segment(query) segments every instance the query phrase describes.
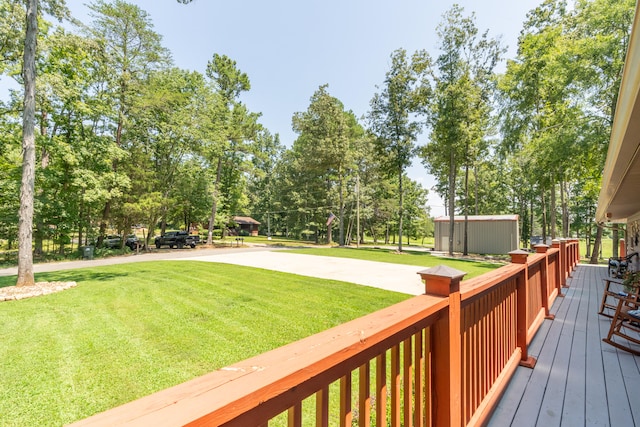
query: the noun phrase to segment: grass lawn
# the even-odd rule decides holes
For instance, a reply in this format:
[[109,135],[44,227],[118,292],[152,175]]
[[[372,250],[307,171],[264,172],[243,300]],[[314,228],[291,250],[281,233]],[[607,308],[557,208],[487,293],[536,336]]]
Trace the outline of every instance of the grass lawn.
[[[242,236],[242,237],[246,243],[257,243],[271,246],[292,247],[316,246],[315,240],[311,239],[310,240],[293,238],[281,236],[273,236],[269,239],[263,235],[257,236]],[[222,240],[226,242],[235,243],[235,238],[233,235]],[[327,243],[321,240],[320,244],[324,245]]]
[[[36,275],[37,281],[77,281],[77,287],[54,294],[16,301],[0,302],[0,373],[0,426],[57,426],[69,423],[326,329],[406,299],[411,296],[373,288],[232,265],[183,261],[164,261],[99,267]],[[16,277],[0,277],[0,287],[13,285]]]
[[[609,257],[611,257],[613,252],[613,243],[611,238],[603,238],[601,244],[602,244],[601,251],[601,255],[599,258],[599,263],[606,263]],[[585,258],[586,254],[586,241],[582,238],[579,243],[579,248],[581,257],[585,263],[589,260]]]
[[[292,247],[299,246],[316,246],[315,240],[313,238],[309,239],[297,239],[281,236],[273,236],[269,239],[263,235],[257,236],[244,236],[243,238],[246,243],[258,243],[267,245]],[[434,237],[428,237],[424,239],[411,239],[410,245],[406,245],[406,237],[403,241],[404,246],[409,250],[411,246],[426,247],[434,247]],[[371,246],[383,244],[383,242],[374,243],[372,239],[367,239],[364,244]],[[225,237],[224,241],[228,244],[235,243],[235,236]],[[322,246],[326,246],[326,240],[322,239],[318,244]],[[339,244],[335,242],[331,245],[337,246]],[[355,245],[354,241],[351,245]],[[391,245],[395,245],[398,243],[394,243]]]
[[313,255],[330,256],[375,261],[418,266],[428,268],[443,264],[467,273],[464,279],[475,277],[500,267],[502,264],[486,262],[479,262],[438,257],[432,255],[428,252],[407,251],[399,254],[393,250],[385,249],[363,248],[358,249],[352,248],[303,248],[299,249],[293,249],[288,252]]

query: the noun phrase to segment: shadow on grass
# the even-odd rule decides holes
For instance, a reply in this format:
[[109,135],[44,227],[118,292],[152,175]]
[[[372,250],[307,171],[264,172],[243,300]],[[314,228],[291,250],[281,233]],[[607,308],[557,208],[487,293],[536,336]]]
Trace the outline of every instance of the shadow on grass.
[[[56,282],[58,281],[63,282],[75,281],[75,282],[98,281],[107,281],[125,277],[131,275],[126,271],[97,271],[90,269],[77,269],[75,270],[71,270],[56,272],[40,273],[35,275],[35,282]],[[14,286],[16,283],[16,276],[4,276],[0,278],[0,288],[10,286]]]

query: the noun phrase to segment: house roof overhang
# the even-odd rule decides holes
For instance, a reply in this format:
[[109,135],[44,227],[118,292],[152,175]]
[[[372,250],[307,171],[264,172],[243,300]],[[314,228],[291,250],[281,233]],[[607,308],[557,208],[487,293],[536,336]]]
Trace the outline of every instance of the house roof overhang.
[[240,225],[260,225],[261,223],[254,219],[250,217],[246,217],[236,216],[232,218],[234,222]]
[[602,178],[602,183],[596,213],[596,222],[626,222],[627,218],[640,212],[640,80],[640,1],[636,6],[636,11],[630,37],[628,50],[625,62],[608,151]]

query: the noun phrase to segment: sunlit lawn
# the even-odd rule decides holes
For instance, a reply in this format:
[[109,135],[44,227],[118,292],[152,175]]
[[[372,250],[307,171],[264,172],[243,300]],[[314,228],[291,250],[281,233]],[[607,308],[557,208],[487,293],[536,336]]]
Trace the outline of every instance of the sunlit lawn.
[[499,267],[504,264],[453,259],[434,256],[428,252],[406,251],[400,254],[393,250],[387,249],[363,248],[358,249],[352,248],[301,248],[289,250],[290,252],[303,254],[329,256],[366,260],[399,264],[419,266],[426,268],[433,267],[439,265],[446,265],[467,273],[467,275],[463,278],[467,279],[478,276]]
[[[273,235],[270,240],[267,236],[261,235],[257,236],[244,236],[243,238],[246,243],[255,243],[278,246],[316,246],[315,240],[312,237],[308,239],[297,239],[281,236]],[[434,237],[428,237],[424,239],[411,239],[411,242],[409,246],[420,246],[433,247],[434,243]],[[371,238],[366,238],[364,245],[369,247],[382,244],[381,242],[376,243],[375,244]],[[235,236],[224,238],[227,242],[231,243],[235,242]],[[326,242],[324,240],[318,243],[319,245],[326,246]],[[336,246],[339,244],[334,242],[333,245]],[[406,240],[403,241],[406,247]],[[351,246],[355,246],[354,241]]]
[[[362,286],[224,264],[177,261],[139,263],[65,271],[38,275],[37,280],[77,281],[78,287],[54,294],[16,301],[0,302],[0,373],[0,425],[31,426],[63,425],[310,335],[406,299],[411,296]],[[13,285],[16,277],[0,277],[0,287]]]

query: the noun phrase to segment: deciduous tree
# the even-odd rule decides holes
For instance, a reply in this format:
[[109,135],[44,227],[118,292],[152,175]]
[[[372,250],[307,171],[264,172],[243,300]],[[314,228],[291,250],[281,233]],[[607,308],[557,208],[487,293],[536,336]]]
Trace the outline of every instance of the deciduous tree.
[[[294,152],[298,154],[301,167],[316,178],[315,179],[325,187],[324,205],[328,207],[334,205],[333,194],[337,187],[338,198],[339,242],[341,246],[345,244],[344,226],[345,222],[344,205],[346,186],[355,169],[355,151],[356,133],[359,126],[353,115],[345,111],[343,104],[336,98],[331,96],[327,90],[327,85],[323,85],[313,95],[307,111],[296,113],[293,118],[293,128],[299,135],[294,144]],[[327,239],[331,243],[331,225],[329,223]],[[324,212],[328,218],[331,209]]]
[[431,64],[430,56],[424,51],[415,52],[412,57],[408,58],[405,49],[398,49],[391,54],[391,69],[387,72],[383,87],[380,93],[376,93],[370,103],[370,110],[368,114],[369,126],[375,137],[375,146],[381,162],[386,173],[397,177],[398,193],[398,251],[402,252],[403,214],[404,201],[403,180],[406,168],[410,166],[415,153],[417,139],[423,125],[417,116],[424,112],[429,99],[431,88],[428,80]]
[[[493,70],[499,59],[502,49],[498,40],[490,38],[487,31],[479,36],[474,15],[464,18],[462,7],[455,5],[444,15],[444,19],[438,28],[441,53],[436,61],[438,72],[435,76],[434,102],[430,111],[429,120],[431,131],[430,141],[421,151],[424,164],[447,191],[448,199],[449,229],[449,253],[453,253],[454,219],[456,208],[456,190],[459,173],[464,169],[463,195],[465,219],[468,214],[469,186],[468,187],[470,169],[477,163],[485,145],[483,142],[489,132],[491,109],[492,76]],[[465,220],[464,243],[464,253],[467,254],[467,224]]]

